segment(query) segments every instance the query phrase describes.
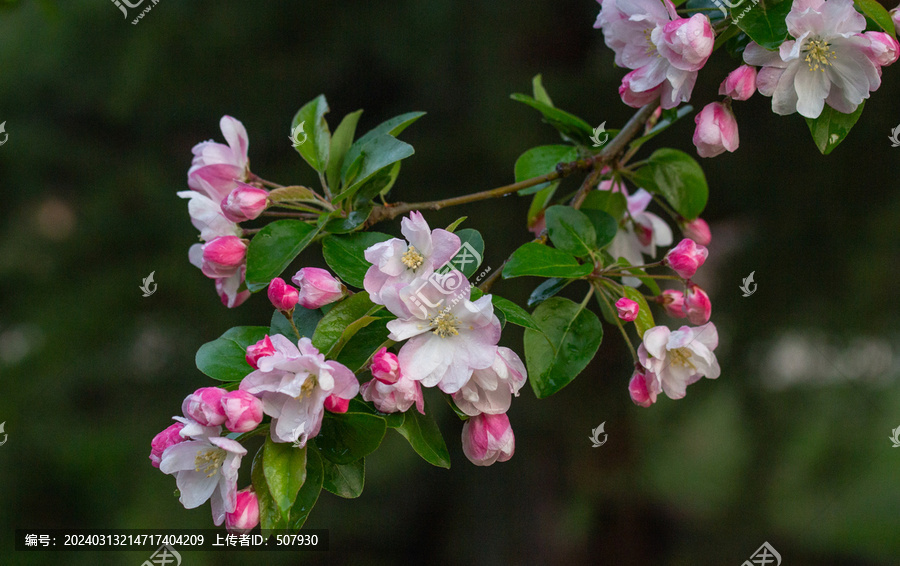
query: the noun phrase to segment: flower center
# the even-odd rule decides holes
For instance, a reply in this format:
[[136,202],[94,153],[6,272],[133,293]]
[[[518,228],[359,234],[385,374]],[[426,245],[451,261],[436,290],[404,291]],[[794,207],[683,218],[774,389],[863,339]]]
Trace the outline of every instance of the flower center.
[[198,451],[195,460],[195,471],[205,473],[207,478],[212,477],[217,474],[218,470],[223,464],[226,457],[226,451],[220,448],[211,448]]
[[689,367],[694,370],[698,369],[690,360],[692,353],[691,351],[683,348],[679,348],[674,350],[669,351],[669,354],[672,358],[672,364],[681,366],[682,367]]
[[807,54],[804,60],[808,63],[810,71],[821,70],[824,74],[825,70],[824,67],[829,65],[834,66],[828,58],[836,59],[836,52],[830,49],[830,45],[826,40],[818,39],[811,39],[804,45],[803,52]]
[[311,397],[315,388],[317,385],[317,381],[315,375],[309,375],[304,382],[301,387],[301,393],[295,398],[299,401],[302,401],[304,398]]
[[655,53],[658,58],[662,56],[658,52],[657,46],[653,43],[651,36],[653,29],[651,28],[645,28],[644,33],[647,45],[645,55],[651,55]]
[[421,266],[424,261],[424,257],[416,250],[414,246],[410,245],[407,251],[402,255],[401,262],[408,268],[414,270]]
[[433,333],[442,338],[459,335],[458,328],[460,321],[451,313],[447,310],[443,310],[436,316],[431,319],[430,324],[433,329]]

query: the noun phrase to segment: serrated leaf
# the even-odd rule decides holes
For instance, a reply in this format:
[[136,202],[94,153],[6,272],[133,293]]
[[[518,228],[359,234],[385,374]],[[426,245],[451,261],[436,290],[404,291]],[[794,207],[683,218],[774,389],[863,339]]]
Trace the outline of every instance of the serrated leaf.
[[345,465],[336,464],[326,459],[322,458],[323,472],[323,480],[322,487],[326,490],[340,497],[347,498],[355,498],[361,495],[364,487],[365,477],[365,457]]
[[708,186],[702,168],[691,156],[681,151],[668,148],[664,148],[656,151],[651,155],[646,164],[634,173],[633,182],[649,191],[663,195],[675,211],[688,220],[696,219],[704,210],[708,197]]
[[531,294],[528,299],[526,304],[530,307],[534,306],[555,295],[571,282],[571,279],[566,279],[550,278],[541,283]]
[[246,362],[246,348],[264,338],[269,329],[261,326],[243,326],[229,329],[217,339],[201,346],[195,357],[196,366],[202,372],[212,378],[220,381],[231,382],[240,381],[254,369]]
[[431,416],[427,404],[425,408],[426,414],[422,415],[413,407],[406,411],[403,424],[395,429],[408,441],[413,449],[424,459],[433,465],[444,468],[450,468],[450,459],[449,452],[439,429]]
[[394,343],[387,338],[389,332],[386,326],[390,318],[378,318],[359,330],[344,346],[336,358],[336,360],[355,373],[361,369],[381,347],[388,347]]
[[396,137],[409,126],[425,114],[424,112],[410,112],[395,117],[383,122],[362,136],[353,143],[345,156],[343,164],[341,168],[341,179],[348,179],[348,172],[351,166],[356,160],[365,145],[374,138],[387,134]]
[[563,251],[534,242],[530,242],[523,245],[512,254],[504,268],[502,275],[504,279],[523,276],[574,278],[584,277],[593,271],[593,267],[590,263],[579,264],[573,256]]
[[263,470],[269,490],[270,495],[283,516],[285,523],[291,519],[291,509],[299,491],[306,479],[307,448],[296,448],[290,443],[276,443],[267,435],[263,451]]
[[360,206],[349,212],[346,217],[340,216],[334,218],[326,223],[324,227],[324,231],[334,234],[340,234],[352,232],[360,228],[368,218],[373,208],[372,202],[365,205]]
[[384,195],[388,193],[395,183],[398,177],[401,168],[402,162],[398,161],[391,166],[383,168],[357,188],[354,198],[355,207],[360,207],[365,205],[372,206],[371,200],[380,194]]
[[819,117],[815,119],[806,118],[806,122],[816,146],[823,155],[828,155],[844,140],[861,115],[864,107],[864,100],[852,114],[844,114],[833,109],[829,106],[825,105]]
[[627,208],[627,201],[622,193],[605,190],[596,190],[588,193],[581,206],[581,210],[591,209],[604,211],[615,219],[622,218]]
[[617,220],[607,213],[601,210],[582,207],[581,211],[589,220],[593,226],[596,237],[595,248],[600,249],[611,243],[617,233],[619,226]]
[[319,173],[324,173],[328,164],[330,152],[331,136],[327,122],[324,116],[329,110],[324,94],[319,96],[302,107],[293,118],[291,128],[292,133],[299,124],[304,123],[304,131],[308,136],[305,142],[294,147],[307,163]]
[[248,289],[252,292],[256,292],[267,287],[272,278],[278,277],[297,256],[315,237],[319,232],[321,228],[298,220],[288,219],[282,219],[271,223],[262,228],[251,240],[247,252],[247,260],[246,281]]
[[326,178],[328,185],[333,192],[337,192],[339,188],[341,169],[347,152],[352,144],[357,124],[363,110],[358,110],[345,116],[335,131],[331,139],[329,162],[326,172]]
[[596,232],[590,219],[583,213],[571,207],[562,205],[556,205],[548,208],[545,212],[545,219],[549,237],[556,248],[578,257],[584,257],[589,255],[596,245]]
[[[576,147],[569,145],[549,145],[532,148],[523,153],[516,161],[514,168],[515,181],[519,182],[551,173],[555,170],[558,163],[575,161],[578,157],[578,152]],[[531,194],[549,186],[551,182],[547,182],[519,191],[520,195]]]
[[281,512],[271,496],[266,478],[263,469],[263,465],[264,445],[257,452],[253,459],[251,471],[251,482],[258,499],[259,511],[260,525],[263,536],[268,536],[269,532],[274,529],[283,529],[288,526]]
[[306,480],[298,493],[294,504],[290,511],[290,520],[287,525],[293,530],[299,530],[306,521],[320,494],[323,483],[323,460],[313,442],[313,448],[307,448]]
[[792,0],[763,0],[747,11],[743,11],[748,7],[742,3],[731,9],[732,15],[743,14],[735,23],[752,39],[761,46],[770,50],[777,49],[787,37],[788,31],[785,20],[792,6]]
[[386,430],[386,424],[384,419],[372,414],[357,412],[349,412],[341,414],[337,414],[326,411],[323,418],[321,430],[315,439],[316,445],[319,449],[322,456],[337,464],[348,464],[366,456],[375,450],[380,445]]
[[496,295],[492,295],[491,300],[496,310],[502,312],[505,316],[507,321],[516,325],[540,331],[540,327],[536,324],[529,313],[523,308],[509,300]]
[[362,289],[365,275],[371,265],[364,257],[365,250],[373,245],[391,239],[389,235],[377,232],[364,232],[338,236],[331,235],[323,238],[323,256],[330,269],[336,273],[346,284]]
[[345,187],[332,201],[336,204],[352,197],[363,184],[383,169],[414,154],[414,150],[412,146],[395,138],[388,133],[370,140],[365,144],[351,166],[352,176],[341,177]]
[[312,345],[328,358],[333,359],[339,354],[342,347],[359,330],[375,320],[371,315],[382,307],[371,302],[367,293],[356,293],[336,303],[320,321],[312,338]]

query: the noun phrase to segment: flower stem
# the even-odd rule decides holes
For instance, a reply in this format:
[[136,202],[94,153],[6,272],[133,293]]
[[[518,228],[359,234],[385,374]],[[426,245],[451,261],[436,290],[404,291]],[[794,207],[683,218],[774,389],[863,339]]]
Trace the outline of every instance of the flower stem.
[[[634,361],[638,364],[638,358],[634,347],[629,337],[622,324],[620,319],[616,316],[616,323],[630,351]],[[615,313],[615,310],[612,306],[607,298],[603,289],[598,281],[594,281],[592,285],[596,286],[598,295],[610,310],[611,312]]]

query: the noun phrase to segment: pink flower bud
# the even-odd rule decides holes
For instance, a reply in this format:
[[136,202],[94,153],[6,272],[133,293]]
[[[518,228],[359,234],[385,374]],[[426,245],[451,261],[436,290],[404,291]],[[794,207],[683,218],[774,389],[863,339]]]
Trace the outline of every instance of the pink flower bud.
[[340,282],[331,275],[327,270],[312,267],[308,267],[299,270],[291,280],[299,287],[299,303],[303,308],[316,309],[341,299],[343,295],[343,287]]
[[618,317],[622,320],[629,322],[634,321],[637,317],[639,310],[639,304],[633,300],[623,297],[622,296],[615,304],[618,313]]
[[671,267],[681,278],[686,279],[693,277],[697,270],[705,261],[708,255],[708,250],[703,245],[697,245],[692,239],[686,238],[669,251],[663,260],[665,264]]
[[324,408],[329,411],[335,413],[346,413],[349,408],[349,399],[345,399],[335,395],[331,395],[324,400]]
[[259,369],[257,363],[260,358],[274,354],[276,351],[268,335],[266,335],[263,339],[259,340],[255,345],[248,346],[245,358],[248,364],[255,369]]
[[684,307],[688,320],[695,325],[702,325],[709,321],[711,313],[711,302],[707,294],[704,290],[694,283],[689,281],[687,291],[684,296]]
[[709,226],[707,222],[701,218],[697,218],[697,219],[684,223],[682,229],[684,236],[693,240],[698,244],[704,246],[708,246],[711,241],[711,234]]
[[889,12],[891,16],[895,27],[896,33],[900,34],[900,5]]
[[180,433],[185,425],[179,422],[171,425],[156,435],[151,442],[151,452],[149,457],[153,466],[159,468],[160,462],[164,451],[171,446],[172,446],[188,439],[181,437]]
[[623,102],[627,105],[634,108],[640,108],[660,98],[662,84],[648,90],[639,92],[634,90],[632,84],[636,79],[640,69],[632,71],[625,75],[619,88],[618,92]]
[[238,182],[238,187],[229,193],[221,202],[221,209],[224,216],[228,219],[234,222],[242,222],[255,219],[266,209],[267,205],[268,192],[262,189]]
[[221,236],[211,240],[202,247],[202,271],[208,277],[217,279],[230,277],[238,272],[245,260],[247,248],[247,244],[237,236]]
[[726,151],[733,152],[739,147],[739,138],[737,122],[731,110],[723,104],[718,102],[714,102],[705,106],[695,117],[696,128],[693,137],[693,142],[700,157],[714,157]]
[[268,297],[275,308],[282,311],[292,311],[299,300],[299,293],[297,289],[285,283],[283,279],[276,277],[270,283],[268,287]]
[[690,18],[680,18],[669,22],[660,28],[654,29],[651,36],[652,41],[657,45],[658,53],[664,57],[677,69],[684,71],[699,71],[706,63],[713,50],[715,38],[709,18],[702,14],[696,14]]
[[467,420],[463,426],[462,433],[462,447],[465,455],[474,465],[487,466],[499,461],[508,461],[513,456],[515,445],[515,438],[506,413],[496,414],[488,414],[482,413]]
[[657,396],[661,389],[660,383],[656,375],[642,367],[638,367],[633,374],[628,387],[632,401],[637,405],[643,407],[648,407],[656,402]]
[[657,296],[656,300],[664,309],[669,316],[680,318],[685,318],[683,293],[681,291],[673,290],[664,290],[661,295]]
[[253,489],[249,487],[236,493],[236,502],[234,511],[230,513],[225,513],[225,525],[228,532],[239,534],[249,532],[259,524],[259,508],[258,499]]
[[388,352],[386,347],[382,347],[374,356],[371,365],[371,374],[382,383],[387,384],[394,384],[400,379],[401,375],[398,357],[394,353]]
[[728,96],[735,100],[741,101],[746,100],[752,96],[756,90],[756,83],[757,71],[755,67],[746,65],[742,65],[731,72],[721,84],[719,90],[719,95]]
[[229,431],[241,433],[252,431],[262,422],[263,414],[263,405],[260,399],[243,390],[236,390],[227,393],[221,397],[221,402],[226,419],[225,426]]
[[225,413],[221,401],[222,397],[228,392],[223,389],[215,387],[198,388],[193,394],[187,396],[183,402],[182,407],[183,414],[203,426],[217,426],[223,424],[226,419]]
[[892,64],[897,61],[900,50],[900,45],[897,40],[887,33],[881,32],[866,32],[862,34],[870,40],[870,45],[866,48],[866,52],[870,60],[877,65],[882,66],[887,66]]

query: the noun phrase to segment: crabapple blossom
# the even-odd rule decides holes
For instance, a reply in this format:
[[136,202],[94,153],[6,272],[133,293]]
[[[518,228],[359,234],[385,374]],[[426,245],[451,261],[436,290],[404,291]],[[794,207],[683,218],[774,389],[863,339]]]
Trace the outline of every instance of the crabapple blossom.
[[[645,211],[652,199],[651,194],[643,189],[638,189],[634,194],[626,197],[628,211],[631,221],[626,222],[624,228],[618,231],[608,249],[609,253],[615,258],[621,257],[626,259],[631,265],[644,265],[644,254],[655,258],[657,246],[666,246],[671,244],[673,240],[672,230],[667,223],[655,214]],[[622,283],[635,287],[640,286],[640,281],[632,277],[625,277]]]
[[685,222],[682,226],[682,230],[685,237],[693,240],[698,244],[704,246],[708,246],[711,241],[711,232],[708,223],[699,217],[691,221]]
[[302,337],[296,345],[280,334],[269,337],[276,353],[257,358],[258,369],[246,376],[240,384],[240,389],[262,399],[264,412],[272,417],[270,432],[273,441],[297,443],[302,448],[309,439],[317,435],[320,429],[324,411],[325,400],[331,395],[350,400],[358,393],[359,385],[353,373],[343,365],[334,361],[326,361],[324,357],[311,343],[310,338]]
[[527,378],[527,372],[524,364],[516,353],[507,347],[498,347],[496,356],[492,365],[488,368],[474,371],[470,380],[458,391],[452,396],[458,408],[464,413],[470,416],[474,416],[480,413],[493,414],[499,414],[506,413],[511,404],[512,395],[518,396],[520,390]]
[[201,180],[207,183],[214,193],[209,195],[218,203],[227,197],[237,186],[237,182],[245,180],[249,171],[248,148],[249,142],[246,130],[241,122],[227,115],[220,118],[220,128],[228,145],[217,143],[212,140],[196,144],[192,149],[194,156],[188,174],[188,184],[191,189],[203,192]]
[[891,9],[890,14],[895,27],[895,31],[900,35],[900,6]]
[[163,473],[176,475],[176,483],[180,493],[179,501],[188,509],[195,508],[210,499],[213,518],[215,525],[221,525],[225,518],[226,513],[233,512],[236,507],[237,480],[241,459],[248,452],[239,442],[223,437],[214,436],[206,438],[194,439],[171,446],[163,453],[159,468]]
[[386,383],[376,378],[360,385],[360,392],[364,400],[372,402],[377,410],[384,413],[404,412],[415,404],[416,408],[421,414],[425,414],[424,407],[424,399],[420,382],[408,378],[401,374],[398,380],[393,383]]
[[506,413],[499,414],[481,414],[471,417],[464,423],[462,431],[462,446],[465,456],[474,464],[480,466],[488,466],[498,461],[502,462],[510,459],[514,453],[515,445],[515,438]]
[[240,270],[231,277],[215,279],[215,288],[223,304],[228,308],[234,308],[238,306],[248,299],[252,293],[244,287],[245,280],[246,266],[241,266]]
[[719,94],[725,96],[730,97],[735,100],[742,101],[749,99],[756,90],[756,86],[757,70],[753,67],[746,65],[742,65],[731,72],[721,84],[719,88]]
[[242,222],[255,219],[267,208],[268,191],[243,183],[237,182],[237,188],[233,190],[222,200],[220,204],[223,215],[229,220],[235,222]]
[[638,69],[628,73],[623,77],[622,82],[618,89],[620,97],[627,106],[634,108],[640,108],[660,98],[663,85],[658,85],[650,89],[643,91],[637,91],[632,86],[632,81],[640,77]]
[[335,395],[331,395],[326,398],[323,405],[325,410],[334,413],[346,413],[349,408],[349,399],[342,398]]
[[657,302],[662,306],[666,313],[670,316],[678,318],[685,318],[686,314],[684,310],[684,301],[683,292],[676,290],[664,290],[660,295],[656,297]]
[[718,344],[718,333],[712,322],[696,327],[683,326],[675,331],[670,331],[667,327],[657,326],[647,330],[644,334],[642,343],[638,349],[638,357],[641,365],[656,375],[664,392],[672,399],[679,399],[685,396],[686,387],[704,377],[715,380],[720,374],[720,367],[713,352]]
[[630,396],[632,401],[637,405],[645,408],[650,406],[656,402],[657,396],[661,389],[659,381],[655,374],[642,367],[638,366],[633,374],[628,386]]
[[245,262],[247,250],[247,242],[236,236],[220,236],[208,242],[202,246],[202,258],[201,269],[206,276],[214,279],[227,278],[236,274]]
[[299,288],[298,302],[301,306],[308,309],[316,309],[339,300],[344,296],[344,286],[325,269],[311,267],[301,268],[291,279]]
[[684,295],[684,310],[689,321],[695,325],[700,325],[708,322],[711,314],[711,302],[706,292],[695,283],[688,281],[687,286],[687,290]]
[[200,232],[200,239],[206,242],[210,241],[219,236],[242,236],[242,230],[238,225],[224,216],[219,203],[213,200],[208,196],[201,192],[190,190],[176,193],[179,197],[188,199],[188,211],[192,223]]
[[694,275],[699,268],[705,261],[708,255],[708,250],[703,246],[697,244],[689,238],[685,238],[669,251],[664,258],[664,263],[670,267],[683,279],[688,279]]
[[263,410],[262,402],[256,397],[244,391],[237,390],[228,392],[221,397],[221,403],[226,419],[224,425],[230,431],[240,433],[252,431],[262,422]]
[[718,102],[714,102],[705,106],[695,117],[696,127],[693,136],[693,142],[700,157],[714,157],[726,151],[733,152],[739,147],[739,136],[737,122],[730,108],[725,104]]
[[178,422],[171,425],[156,435],[151,442],[151,452],[149,457],[153,466],[159,468],[160,463],[163,452],[169,447],[187,440],[186,438],[182,437],[180,433],[185,426],[182,422]]
[[826,103],[833,109],[846,114],[851,113],[880,86],[880,62],[871,60],[869,53],[873,40],[862,34],[866,26],[865,17],[855,10],[853,0],[797,0],[785,20],[789,34],[793,39],[783,42],[777,51],[770,51],[753,42],[746,46],[743,55],[744,61],[750,65],[761,66],[757,79],[758,88],[761,94],[772,97],[772,111],[780,115],[787,115],[796,112],[805,117],[815,119],[821,114]]
[[259,369],[257,362],[259,358],[274,354],[276,351],[271,341],[270,337],[267,334],[263,339],[259,340],[255,345],[248,346],[245,358],[248,364],[255,369]]
[[299,300],[299,293],[297,289],[292,286],[286,284],[279,276],[272,279],[268,287],[267,295],[270,301],[276,309],[283,311],[292,311]]
[[638,303],[625,297],[623,297],[616,301],[615,305],[618,317],[622,320],[628,322],[634,321],[637,317],[639,311],[639,307]]
[[225,411],[222,405],[222,397],[228,392],[224,389],[215,387],[207,387],[198,389],[193,393],[187,396],[182,403],[182,411],[185,416],[195,421],[203,426],[218,426],[223,424],[226,420],[226,416]]
[[401,377],[399,361],[396,355],[388,351],[386,347],[382,347],[373,357],[370,368],[372,374],[374,378],[383,383],[389,385],[397,382]]
[[234,511],[225,514],[225,525],[228,532],[238,534],[248,533],[259,524],[259,504],[257,496],[251,486],[237,492]]
[[900,48],[898,41],[888,34],[883,32],[865,32],[863,35],[870,39],[871,42],[868,51],[869,57],[878,67],[879,74],[881,71],[881,66],[888,66],[897,61]]
[[368,269],[364,279],[364,287],[373,303],[385,305],[385,301],[395,297],[399,289],[418,277],[431,272],[447,263],[460,249],[460,240],[457,235],[442,229],[431,230],[420,212],[414,211],[401,220],[401,232],[407,241],[395,238],[371,246],[365,252],[365,259],[374,265]]

